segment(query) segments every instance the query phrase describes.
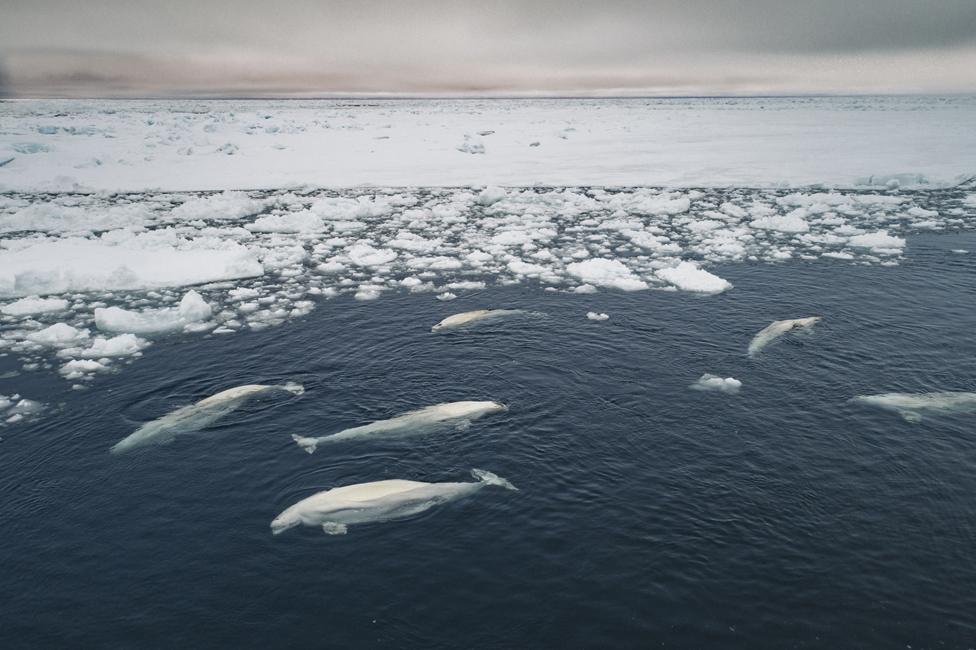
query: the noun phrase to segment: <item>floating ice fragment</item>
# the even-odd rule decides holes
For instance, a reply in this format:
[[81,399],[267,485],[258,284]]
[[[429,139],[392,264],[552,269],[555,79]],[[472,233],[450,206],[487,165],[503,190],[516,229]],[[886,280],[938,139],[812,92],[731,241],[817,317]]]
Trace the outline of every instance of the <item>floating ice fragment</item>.
[[65,323],[57,323],[41,330],[27,335],[27,340],[42,345],[52,347],[65,347],[76,344],[81,341],[88,338],[89,334],[88,330],[78,329]]
[[587,284],[630,291],[647,289],[648,285],[631,271],[628,267],[618,260],[602,258],[594,258],[583,261],[571,263],[566,268],[568,273]]
[[189,324],[206,320],[212,315],[212,308],[196,290],[190,290],[184,295],[178,307],[146,310],[141,312],[126,310],[118,307],[96,308],[94,314],[96,327],[102,331],[147,334],[157,333],[180,329]]
[[600,313],[591,311],[587,312],[586,316],[589,320],[596,321],[605,321],[609,319],[609,315],[605,313]]
[[722,278],[700,268],[695,263],[688,261],[682,261],[675,267],[664,268],[656,271],[655,275],[680,289],[685,291],[705,293],[719,293],[732,288],[732,284]]
[[688,387],[694,390],[722,392],[732,394],[738,393],[742,386],[742,382],[732,377],[725,378],[707,373],[705,373],[694,383]]
[[68,303],[66,300],[57,298],[39,298],[35,296],[30,296],[14,301],[3,306],[0,310],[3,314],[20,316],[51,312],[54,311],[62,311],[68,308]]

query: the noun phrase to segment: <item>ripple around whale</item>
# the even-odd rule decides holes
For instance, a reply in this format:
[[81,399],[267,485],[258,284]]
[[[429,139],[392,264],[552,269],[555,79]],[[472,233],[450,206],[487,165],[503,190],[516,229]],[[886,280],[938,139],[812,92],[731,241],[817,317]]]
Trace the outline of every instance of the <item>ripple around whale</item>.
[[[723,266],[715,270],[736,288],[715,297],[658,292],[569,295],[525,285],[495,287],[452,302],[449,314],[491,305],[545,312],[549,317],[474,330],[464,336],[432,336],[430,329],[446,312],[434,299],[395,293],[368,304],[341,297],[277,328],[224,337],[160,338],[138,362],[78,393],[38,372],[0,379],[0,393],[32,390],[48,395],[49,410],[36,423],[0,430],[0,516],[6,527],[0,543],[0,638],[4,647],[182,645],[393,647],[636,647],[658,642],[677,647],[968,647],[974,637],[976,446],[973,414],[957,413],[913,423],[848,402],[859,394],[976,389],[976,311],[972,307],[973,256],[948,256],[949,249],[976,249],[976,234],[914,235],[907,262],[896,269],[831,262]],[[395,523],[365,524],[344,538],[302,528],[275,538],[267,529],[272,517],[305,496],[334,487],[383,479],[455,482],[473,467],[489,468],[521,491],[486,490]],[[294,380],[307,388],[302,398],[248,403],[202,436],[177,440],[146,453],[112,457],[104,451],[140,423],[230,386]],[[425,405],[468,399],[486,395],[510,407],[466,432],[342,445],[311,456],[296,452],[291,432],[337,431]],[[749,339],[772,320],[810,313],[825,316],[809,336],[785,337],[752,361],[745,355]],[[687,390],[705,372],[743,381],[739,396]],[[613,314],[605,324],[585,320],[590,310]]]

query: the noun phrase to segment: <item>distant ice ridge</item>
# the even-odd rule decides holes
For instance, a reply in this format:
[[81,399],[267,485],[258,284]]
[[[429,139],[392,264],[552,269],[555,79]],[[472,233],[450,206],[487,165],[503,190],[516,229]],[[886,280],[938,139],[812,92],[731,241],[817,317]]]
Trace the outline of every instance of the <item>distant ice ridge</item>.
[[736,189],[686,190],[643,188],[527,188],[490,186],[467,188],[360,189],[352,191],[306,190],[120,195],[0,194],[0,330],[0,353],[14,353],[28,369],[52,369],[80,383],[140,355],[155,337],[179,333],[224,334],[273,326],[307,314],[318,302],[338,296],[373,301],[395,291],[448,300],[496,284],[527,284],[583,296],[602,291],[666,290],[698,293],[703,299],[734,288],[714,271],[717,264],[822,260],[834,264],[897,264],[909,249],[913,231],[972,229],[976,222],[971,190],[855,192]]
[[[539,100],[383,100],[235,101],[230,100],[108,101],[22,100],[0,103],[0,191],[78,191],[125,192],[219,190],[248,188],[393,186],[408,187],[457,186],[470,184],[571,186],[585,184],[612,186],[760,187],[865,186],[885,189],[947,187],[976,173],[976,98],[960,94],[950,97],[632,98]],[[231,193],[189,203],[179,211],[181,220],[210,219],[215,213],[241,219],[261,209]],[[98,218],[105,225],[126,215],[105,213]]]

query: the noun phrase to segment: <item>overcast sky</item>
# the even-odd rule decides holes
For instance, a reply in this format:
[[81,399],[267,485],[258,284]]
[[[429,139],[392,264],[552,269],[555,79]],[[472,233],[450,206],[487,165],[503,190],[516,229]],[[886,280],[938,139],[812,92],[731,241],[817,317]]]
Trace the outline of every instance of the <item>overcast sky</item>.
[[14,96],[323,95],[340,93],[467,94],[745,94],[844,92],[976,92],[976,0],[348,0],[0,0],[0,93]]

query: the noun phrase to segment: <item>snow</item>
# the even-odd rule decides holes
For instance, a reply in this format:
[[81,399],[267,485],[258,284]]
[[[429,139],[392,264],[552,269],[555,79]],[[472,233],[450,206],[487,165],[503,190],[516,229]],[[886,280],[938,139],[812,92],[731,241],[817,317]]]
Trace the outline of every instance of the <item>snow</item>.
[[34,244],[0,255],[0,297],[38,295],[78,291],[183,286],[221,280],[253,277],[263,274],[263,267],[247,249],[232,241],[225,241],[214,247],[180,248],[173,246],[152,247],[141,245],[137,237],[128,236],[118,243],[103,239],[66,238]]
[[742,386],[742,382],[732,377],[725,378],[707,373],[701,376],[697,381],[689,386],[693,390],[722,392],[730,394],[735,394],[739,392]]
[[56,311],[62,311],[68,308],[68,301],[58,298],[40,298],[36,296],[29,296],[9,303],[0,307],[0,312],[7,315],[20,316],[46,313]]
[[677,266],[660,269],[655,273],[658,277],[684,291],[704,293],[719,293],[731,288],[731,283],[701,268],[693,262],[687,261],[682,261]]
[[[14,159],[0,169],[0,190],[193,191],[268,188],[386,186],[581,186],[760,187],[825,185],[835,187],[869,186],[888,189],[949,184],[976,171],[976,97],[962,95],[948,97],[651,98],[574,100],[504,99],[238,101],[234,100],[19,100],[0,103],[0,160]],[[172,211],[178,220],[250,217],[266,208],[246,193],[234,191],[205,200],[193,196]]]
[[209,319],[212,314],[212,308],[197,291],[191,290],[184,295],[178,307],[148,310],[140,312],[126,310],[118,307],[98,308],[94,310],[95,325],[99,330],[111,332],[125,332],[139,334],[148,334],[159,333],[183,328],[191,324]]
[[647,289],[649,285],[633,273],[619,260],[600,258],[596,258],[579,262],[571,263],[566,268],[569,274],[588,284],[600,287],[620,289],[626,291],[631,291]]
[[609,315],[605,313],[600,313],[591,311],[587,312],[586,316],[589,320],[596,321],[605,321],[609,319]]

